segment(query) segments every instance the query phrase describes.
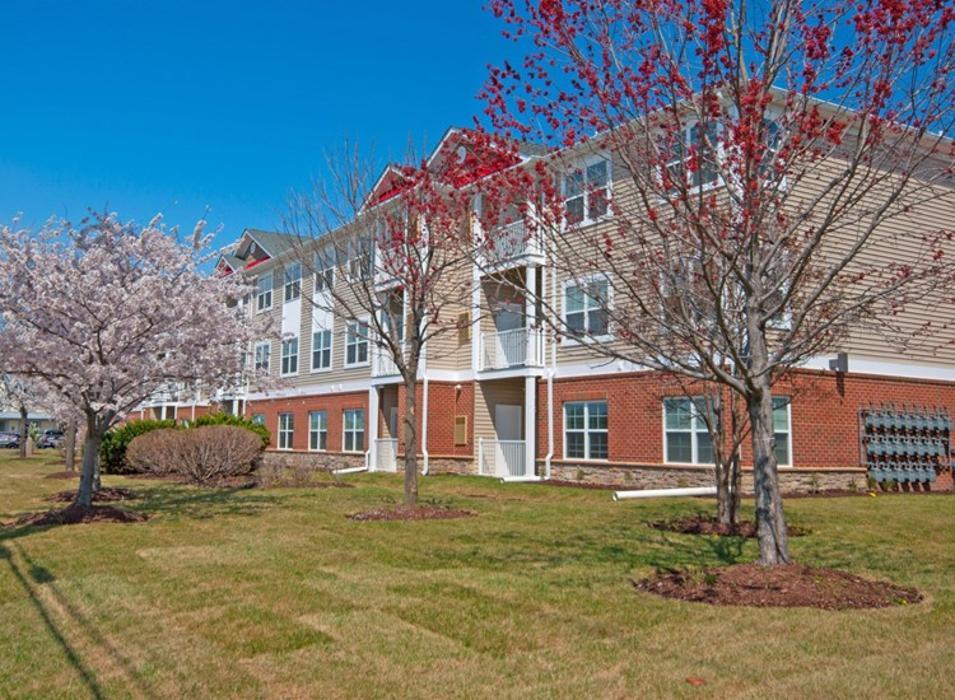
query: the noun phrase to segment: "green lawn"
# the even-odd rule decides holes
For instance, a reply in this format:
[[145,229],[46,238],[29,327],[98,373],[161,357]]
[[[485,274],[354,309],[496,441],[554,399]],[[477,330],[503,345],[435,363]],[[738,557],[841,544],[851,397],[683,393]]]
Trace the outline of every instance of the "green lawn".
[[[711,565],[754,559],[755,545],[735,539],[682,536],[652,530],[644,522],[707,507],[704,501],[682,500],[612,503],[609,492],[533,485],[506,485],[482,478],[436,477],[422,480],[423,498],[475,509],[480,517],[462,520],[401,523],[351,522],[344,515],[401,498],[399,476],[359,475],[348,479],[358,488],[243,491],[207,490],[107,477],[106,484],[131,486],[145,497],[134,505],[152,518],[146,524],[102,524],[0,532],[0,697],[496,697],[939,697],[951,692],[955,663],[955,498],[918,496],[791,500],[790,520],[813,531],[792,543],[800,562],[842,568],[920,588],[927,598],[919,605],[863,612],[721,608],[670,601],[635,592],[629,582],[658,566]],[[0,456],[0,521],[46,506],[41,498],[71,483],[40,477],[62,468],[45,456],[24,462]],[[691,676],[706,680],[700,688],[685,682]]]

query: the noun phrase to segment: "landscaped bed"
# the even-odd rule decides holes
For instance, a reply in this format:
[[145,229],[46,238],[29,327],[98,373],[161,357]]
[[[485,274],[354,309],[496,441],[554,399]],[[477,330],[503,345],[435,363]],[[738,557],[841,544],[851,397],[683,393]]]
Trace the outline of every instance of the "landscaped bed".
[[[421,522],[360,523],[347,515],[395,507],[402,499],[402,475],[358,474],[342,478],[355,488],[221,489],[106,475],[105,486],[127,488],[140,497],[121,505],[149,519],[129,526],[96,521],[68,527],[18,527],[0,530],[0,697],[515,697],[944,697],[951,686],[951,643],[955,622],[955,533],[950,498],[796,498],[786,504],[788,522],[810,532],[791,541],[794,560],[815,570],[798,585],[853,588],[852,578],[815,579],[820,568],[897,586],[879,609],[756,608],[774,594],[798,601],[791,574],[773,591],[764,584],[746,592],[752,605],[704,605],[636,590],[632,582],[655,578],[657,571],[683,572],[704,587],[729,566],[733,585],[757,556],[756,542],[748,538],[690,535],[654,530],[648,522],[677,520],[702,513],[713,501],[680,498],[612,503],[607,491],[511,484],[475,477],[421,479],[421,503],[474,511],[477,517]],[[42,478],[63,466],[0,457],[0,522],[49,509],[48,497],[69,485]],[[904,604],[907,589],[916,589],[925,599]],[[744,502],[743,516],[752,519],[752,502]]]

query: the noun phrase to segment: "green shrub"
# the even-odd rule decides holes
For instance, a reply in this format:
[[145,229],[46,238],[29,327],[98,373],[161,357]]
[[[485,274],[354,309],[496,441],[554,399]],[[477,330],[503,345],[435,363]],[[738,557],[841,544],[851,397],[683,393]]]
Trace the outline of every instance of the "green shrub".
[[188,427],[193,428],[199,427],[223,425],[244,428],[257,434],[261,439],[264,447],[268,447],[271,439],[270,431],[263,425],[242,417],[230,414],[220,412],[199,417],[188,423]]
[[105,434],[100,448],[101,470],[105,473],[115,474],[136,473],[135,469],[129,466],[126,461],[126,451],[131,441],[138,436],[159,429],[173,429],[177,427],[175,420],[161,420],[148,419],[130,421],[119,427],[111,430]]

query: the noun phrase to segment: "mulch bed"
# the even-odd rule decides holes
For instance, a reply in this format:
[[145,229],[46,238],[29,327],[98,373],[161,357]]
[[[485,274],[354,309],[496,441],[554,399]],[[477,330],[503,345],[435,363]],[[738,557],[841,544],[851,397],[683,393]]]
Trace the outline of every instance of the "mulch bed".
[[476,516],[477,512],[469,510],[427,505],[420,505],[411,509],[405,506],[391,507],[383,507],[368,511],[356,513],[347,516],[351,521],[397,521],[457,519]]
[[662,571],[649,578],[633,582],[635,589],[669,598],[718,605],[764,607],[808,607],[833,610],[887,607],[921,602],[924,597],[915,589],[897,586],[887,582],[870,580],[842,571],[794,564],[764,568],[758,564],[740,564],[709,569],[696,573],[673,571]]
[[49,479],[72,479],[80,477],[80,471],[62,471],[60,472],[54,472],[46,475],[42,478]]
[[[741,521],[733,528],[719,522],[716,517],[705,515],[697,515],[671,520],[649,522],[648,525],[659,530],[684,534],[734,536],[754,539],[757,535],[756,523],[752,521]],[[787,533],[792,537],[802,536],[810,533],[810,530],[789,524]]]
[[123,510],[110,506],[98,506],[84,507],[73,504],[63,509],[54,510],[22,516],[12,523],[7,523],[7,527],[40,526],[65,525],[95,522],[114,522],[127,523],[142,522],[147,519],[145,515],[139,513]]
[[[110,502],[137,499],[139,495],[127,489],[119,487],[104,487],[93,494],[93,502]],[[69,503],[73,502],[76,497],[76,491],[68,490],[56,493],[46,499],[51,502]]]

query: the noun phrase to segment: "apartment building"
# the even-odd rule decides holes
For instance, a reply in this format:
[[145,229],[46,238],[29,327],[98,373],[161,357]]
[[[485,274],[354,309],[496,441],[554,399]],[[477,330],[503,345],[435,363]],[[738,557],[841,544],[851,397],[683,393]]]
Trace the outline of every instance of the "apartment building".
[[[541,233],[527,234],[519,221],[495,233],[500,243],[493,260],[478,260],[461,284],[470,286],[470,301],[458,310],[467,323],[427,344],[419,371],[417,407],[421,463],[426,473],[467,473],[521,480],[551,479],[620,485],[641,488],[712,484],[711,448],[704,424],[683,390],[656,372],[596,354],[588,343],[549,331],[538,298],[546,294],[568,323],[594,337],[612,333],[585,293],[551,267]],[[267,425],[273,436],[268,459],[327,468],[366,466],[371,470],[396,471],[403,451],[404,388],[393,361],[376,343],[362,318],[348,320],[313,302],[332,285],[363,285],[368,252],[357,247],[353,256],[324,256],[325,265],[303,264],[301,242],[289,235],[249,229],[218,261],[218,274],[244,274],[254,281],[255,293],[248,301],[249,314],[269,314],[282,332],[282,340],[258,342],[250,352],[256,366],[283,380],[277,390],[204,400],[178,395],[143,410],[184,420],[215,408],[244,414]],[[942,341],[929,350],[901,352],[885,339],[861,331],[831,355],[816,357],[775,387],[776,451],[784,490],[862,488],[871,474],[873,449],[906,451],[950,465],[951,416],[955,416],[955,344]],[[611,155],[600,159],[587,152],[568,172],[576,186],[565,186],[566,206],[578,212],[583,226],[609,225],[604,211],[591,218],[593,206],[587,200],[596,185],[609,198],[625,196],[626,183]],[[944,197],[888,225],[938,229],[948,225],[955,210],[955,195]],[[922,433],[868,441],[866,430],[878,421],[880,425],[927,426]],[[439,167],[443,159],[454,158],[464,133],[451,129],[428,161]],[[955,308],[925,308],[913,313],[947,324]],[[950,471],[939,474],[934,487],[951,485]],[[530,147],[521,154],[530,163],[537,155]],[[749,459],[745,443],[741,454],[745,470]]]

